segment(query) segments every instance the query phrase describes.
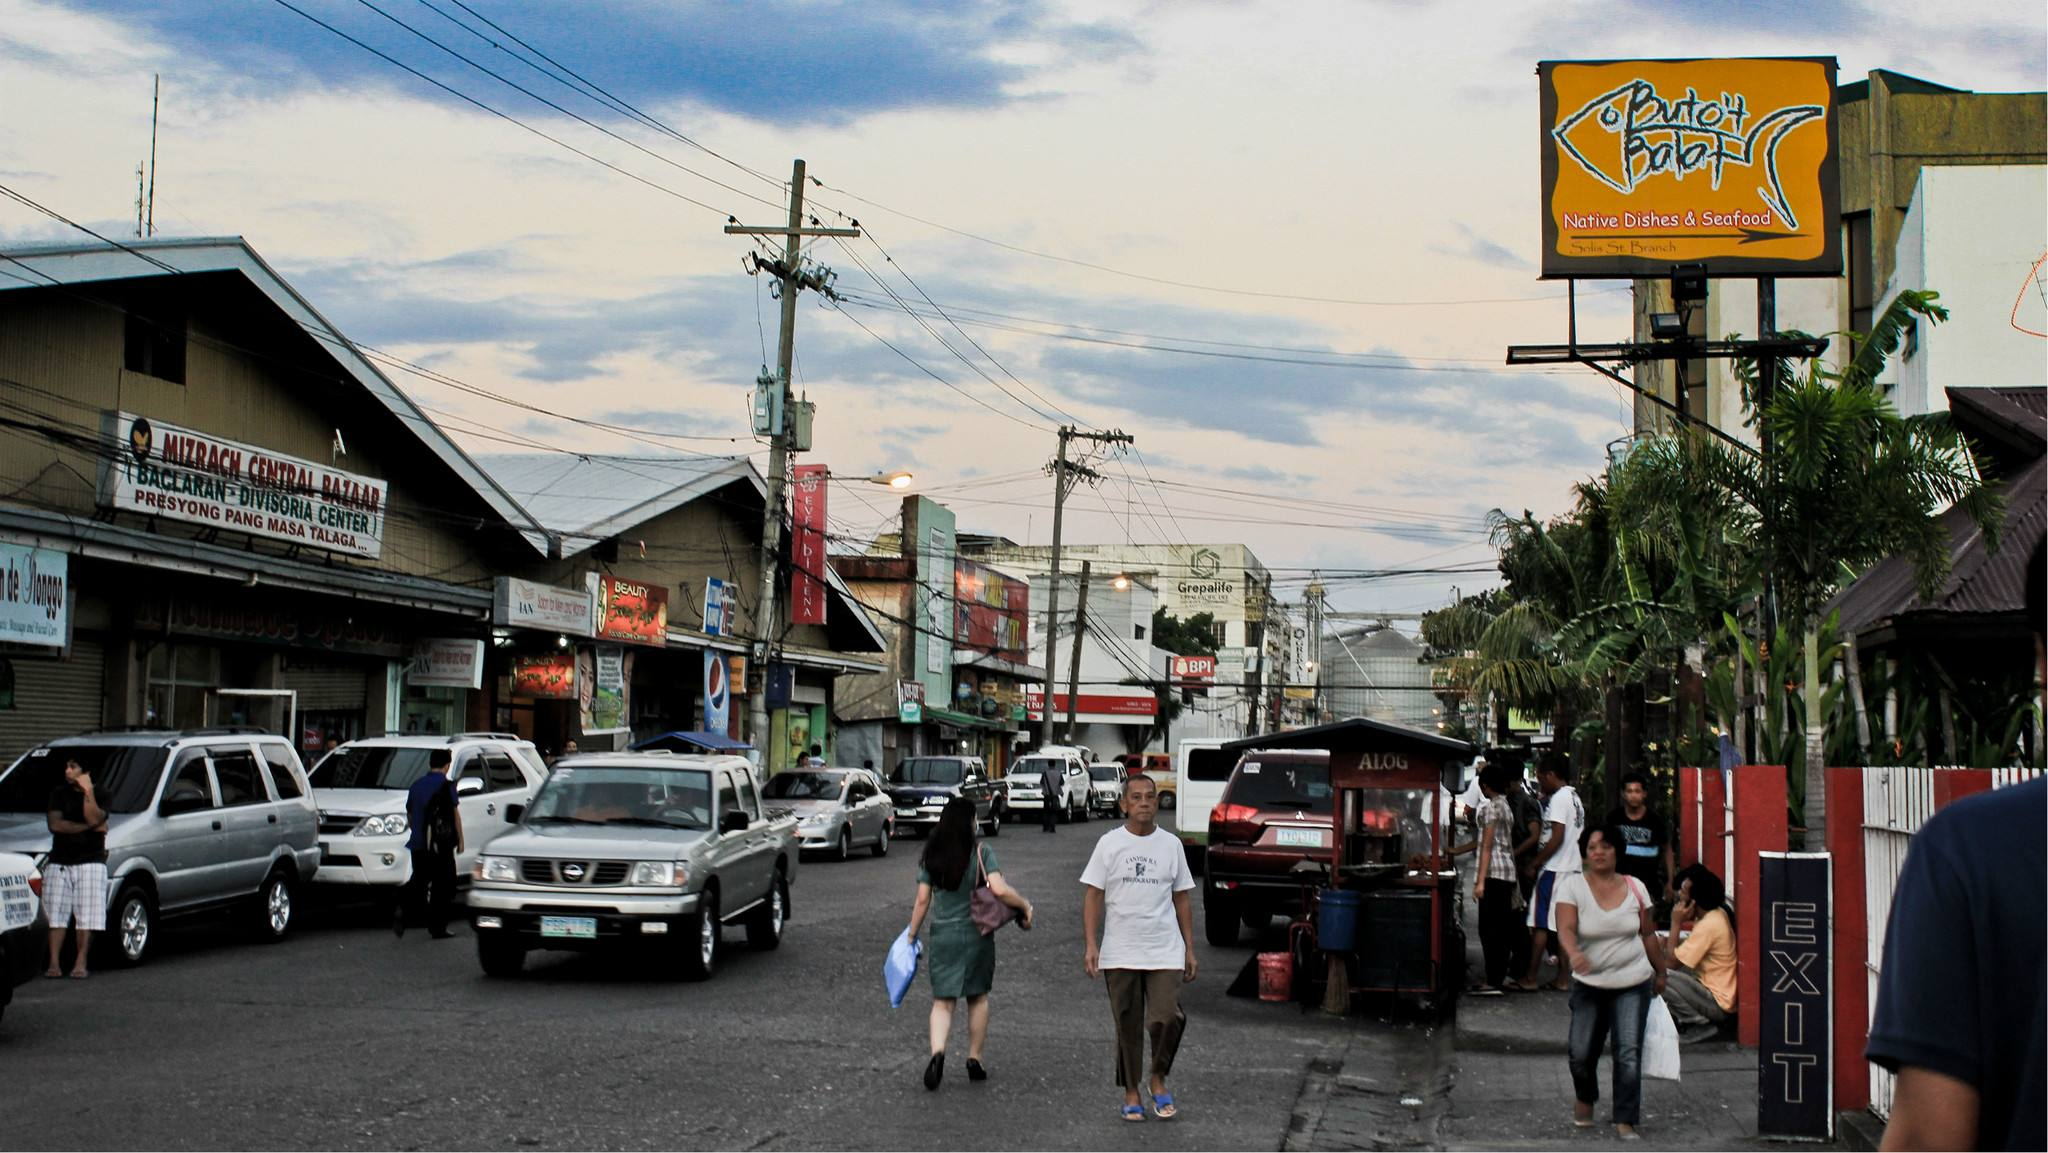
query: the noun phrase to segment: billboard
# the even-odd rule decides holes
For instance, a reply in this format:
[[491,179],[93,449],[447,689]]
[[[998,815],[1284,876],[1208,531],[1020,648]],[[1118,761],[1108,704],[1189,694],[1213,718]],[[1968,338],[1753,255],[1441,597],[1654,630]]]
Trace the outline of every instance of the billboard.
[[70,642],[70,609],[72,598],[67,552],[0,543],[0,641],[62,649]]
[[955,630],[954,647],[992,654],[1000,659],[1018,664],[1028,664],[1029,588],[1027,582],[1003,575],[990,567],[962,558],[956,558],[954,578]]
[[821,465],[803,465],[793,468],[792,524],[790,624],[795,625],[821,625],[826,623],[826,587],[824,577],[826,562],[827,494],[828,467]]
[[1551,61],[1539,63],[1543,237],[1541,273],[1546,279],[1668,275],[1675,264],[1704,264],[1708,276],[1838,276],[1842,270],[1834,57],[1603,61]]
[[666,645],[668,589],[663,586],[593,573],[598,607],[597,636],[606,639],[656,645]]

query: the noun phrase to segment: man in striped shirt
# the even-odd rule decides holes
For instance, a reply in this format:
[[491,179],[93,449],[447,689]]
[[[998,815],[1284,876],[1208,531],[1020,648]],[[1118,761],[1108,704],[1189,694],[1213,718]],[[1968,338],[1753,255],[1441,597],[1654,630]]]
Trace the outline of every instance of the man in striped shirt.
[[1520,896],[1514,848],[1516,829],[1507,790],[1515,786],[1514,773],[1508,766],[1488,766],[1478,775],[1482,799],[1475,813],[1479,834],[1474,891],[1485,967],[1485,983],[1470,990],[1477,995],[1499,995],[1507,978],[1517,939],[1525,931],[1517,907]]

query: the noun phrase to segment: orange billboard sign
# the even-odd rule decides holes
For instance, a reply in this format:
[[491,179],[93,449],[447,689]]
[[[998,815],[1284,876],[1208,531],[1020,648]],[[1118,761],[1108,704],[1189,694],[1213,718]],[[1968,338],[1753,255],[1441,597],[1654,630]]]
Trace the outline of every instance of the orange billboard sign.
[[1834,61],[1833,57],[1607,61],[1555,61],[1539,63],[1542,124],[1544,278],[1661,276],[1680,264],[1704,265],[1708,276],[1836,276],[1842,272]]

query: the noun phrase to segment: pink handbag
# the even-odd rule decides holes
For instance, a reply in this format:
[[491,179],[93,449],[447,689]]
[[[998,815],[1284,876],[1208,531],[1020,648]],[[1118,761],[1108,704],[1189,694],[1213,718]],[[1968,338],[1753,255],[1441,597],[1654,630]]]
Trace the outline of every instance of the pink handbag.
[[991,935],[1010,921],[1021,917],[1021,911],[1012,908],[999,899],[988,885],[986,869],[981,847],[977,843],[975,853],[979,879],[971,894],[971,916],[974,923],[983,936]]

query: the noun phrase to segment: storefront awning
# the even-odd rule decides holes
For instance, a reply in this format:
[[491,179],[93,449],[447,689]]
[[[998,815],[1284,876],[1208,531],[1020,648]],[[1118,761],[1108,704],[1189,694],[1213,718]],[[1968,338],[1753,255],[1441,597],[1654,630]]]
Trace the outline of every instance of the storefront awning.
[[785,647],[776,653],[775,663],[826,670],[838,674],[863,673],[882,673],[888,671],[889,666],[882,661],[857,659],[844,654],[814,650]]
[[951,725],[955,727],[1005,731],[1014,728],[1016,723],[1007,717],[988,718],[936,707],[927,704],[922,708],[923,723]]

